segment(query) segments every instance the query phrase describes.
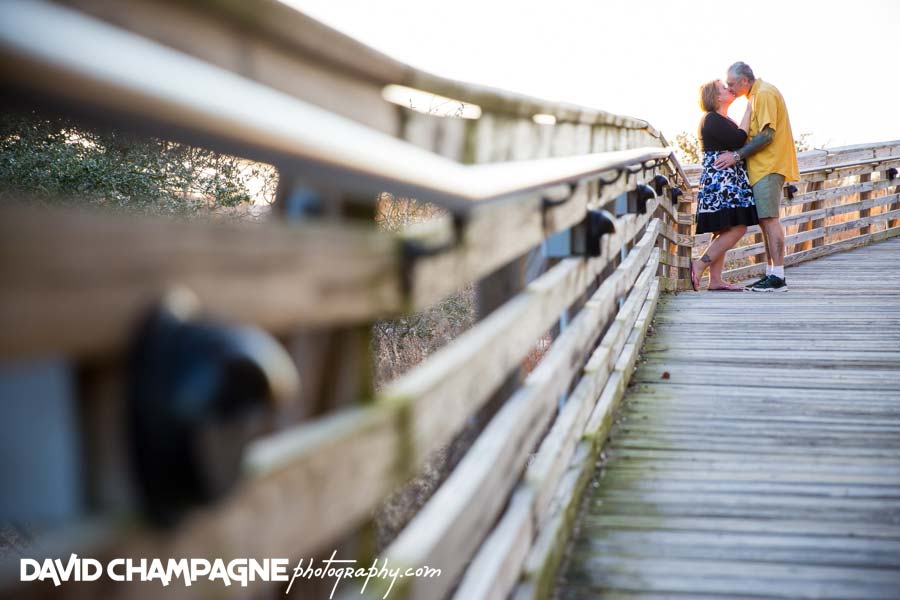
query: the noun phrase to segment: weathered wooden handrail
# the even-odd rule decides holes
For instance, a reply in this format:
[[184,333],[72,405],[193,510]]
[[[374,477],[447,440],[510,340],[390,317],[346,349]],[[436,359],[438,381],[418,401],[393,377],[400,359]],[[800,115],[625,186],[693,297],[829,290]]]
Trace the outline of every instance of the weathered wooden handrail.
[[[285,180],[370,202],[383,190],[405,193],[443,206],[453,213],[396,235],[378,231],[366,220],[309,220],[239,226],[126,219],[60,211],[4,210],[0,220],[0,275],[8,285],[0,295],[0,357],[28,360],[53,353],[80,372],[90,415],[123,411],[121,355],[141,314],[174,283],[192,289],[207,312],[267,329],[289,343],[298,327],[325,327],[336,336],[365,329],[376,319],[421,309],[517,260],[555,233],[571,230],[592,210],[607,206],[662,174],[687,193],[676,203],[641,189],[641,202],[620,202],[612,233],[602,237],[600,256],[563,258],[455,340],[375,394],[367,386],[346,404],[257,439],[245,449],[238,487],[218,503],[187,513],[171,532],[121,526],[112,515],[135,512],[131,499],[92,508],[105,524],[89,544],[73,529],[56,548],[109,556],[296,557],[319,552],[353,534],[385,497],[415,474],[433,452],[454,438],[491,400],[539,340],[568,313],[569,323],[480,434],[472,450],[384,554],[398,564],[443,568],[442,580],[408,581],[392,597],[446,597],[457,583],[459,599],[494,594],[533,597],[544,591],[579,496],[623,393],[661,291],[686,289],[690,244],[687,177],[662,137],[645,122],[566,105],[556,105],[433,78],[386,61],[369,73],[352,59],[328,59],[353,71],[354,82],[334,86],[341,95],[368,76],[370,83],[407,83],[481,104],[485,114],[473,125],[392,108],[405,124],[402,131],[374,126],[355,110],[331,110],[258,73],[251,77],[202,53],[173,50],[142,28],[168,11],[204,12],[183,3],[126,2],[147,21],[92,3],[73,0],[79,11],[48,2],[10,3],[0,8],[3,88],[81,115],[271,161]],[[124,438],[121,424],[104,415],[84,437]],[[158,589],[102,586],[103,597],[156,597]],[[438,155],[422,131],[461,132],[465,133]],[[214,17],[197,25],[214,29],[222,15],[238,20],[242,10],[229,3],[208,10]],[[538,108],[560,118],[555,127],[538,126],[529,119]],[[283,28],[268,12],[246,28],[258,37],[262,27]],[[95,474],[109,464],[102,446],[87,458]],[[251,4],[288,16],[280,4],[260,0]],[[102,484],[113,488],[125,476],[101,472]],[[194,598],[211,593],[209,585],[179,590]],[[246,589],[216,587],[215,593],[240,597]],[[63,587],[59,595],[82,591]]]
[[[464,166],[322,109],[78,13],[47,2],[11,2],[3,6],[0,30],[3,76],[6,82],[23,86],[29,93],[84,104],[95,110],[111,111],[124,121],[136,117],[182,136],[191,131],[188,141],[202,139],[205,143],[273,163],[321,182],[340,174],[345,191],[381,189],[433,202],[455,211],[469,211],[474,203],[507,198],[565,183],[579,183],[634,164],[669,158],[672,148],[643,148],[570,157],[487,165]],[[72,52],[71,39],[91,40],[83,52]],[[33,32],[42,30],[46,37],[36,37]],[[134,69],[134,63],[151,66]]]

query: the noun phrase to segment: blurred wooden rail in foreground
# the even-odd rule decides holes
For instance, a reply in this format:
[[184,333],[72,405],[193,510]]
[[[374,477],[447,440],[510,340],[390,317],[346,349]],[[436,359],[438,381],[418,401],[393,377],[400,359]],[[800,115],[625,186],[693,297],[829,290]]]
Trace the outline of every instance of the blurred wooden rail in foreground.
[[[5,97],[15,108],[39,106],[98,123],[167,137],[274,164],[281,176],[275,214],[265,223],[230,226],[7,207],[0,214],[0,356],[11,365],[58,359],[73,383],[83,468],[82,509],[67,522],[46,528],[25,555],[117,557],[301,558],[341,549],[340,556],[372,563],[371,511],[486,409],[493,413],[475,443],[437,492],[380,557],[402,566],[441,568],[441,578],[404,580],[391,598],[543,597],[550,591],[583,490],[605,441],[662,293],[688,290],[693,196],[688,177],[662,135],[646,122],[570,105],[552,103],[438,78],[395,62],[272,0],[237,2],[9,2],[0,7],[0,73]],[[807,188],[791,202],[814,207],[790,223],[811,225],[790,242],[813,244],[790,258],[794,262],[896,234],[895,199],[879,195],[892,184],[886,172],[900,152],[896,143],[808,154]],[[203,332],[205,343],[223,345],[242,362],[222,367],[211,352],[196,358],[203,366],[261,396],[229,398],[259,416],[260,426],[203,414],[176,432],[129,422],[146,391],[160,414],[171,409],[163,389],[180,389],[179,364],[135,359],[129,349],[166,347],[177,335],[148,335],[147,315],[174,291],[195,301],[199,314],[177,303],[155,326]],[[373,390],[370,334],[373,321],[419,311],[473,282],[478,288],[480,315],[476,326],[377,393]],[[4,564],[0,590],[11,597],[159,597],[159,584],[117,586],[106,580],[83,586],[18,585],[16,559]],[[431,202],[445,210],[442,217],[394,235],[374,225],[375,200],[383,191]],[[386,102],[381,91],[397,83],[479,106],[478,119],[438,117]],[[275,586],[198,585],[164,592],[186,597],[280,595]],[[170,482],[178,501],[155,497],[151,467],[181,474],[188,462],[194,497]],[[150,446],[164,453],[177,442],[189,450],[179,461],[135,468],[135,456]],[[521,376],[522,361],[549,331],[554,339],[533,372]],[[830,190],[821,180],[879,172],[871,182]],[[288,356],[300,386],[274,367],[256,357]],[[549,259],[529,282],[523,265],[543,248]],[[829,217],[859,210],[872,212],[850,223],[827,224]],[[856,227],[869,229],[857,238],[832,242],[826,237]],[[760,267],[751,264],[733,273],[745,277]],[[553,116],[554,125],[537,124],[535,115]],[[759,254],[750,246],[733,257]]]

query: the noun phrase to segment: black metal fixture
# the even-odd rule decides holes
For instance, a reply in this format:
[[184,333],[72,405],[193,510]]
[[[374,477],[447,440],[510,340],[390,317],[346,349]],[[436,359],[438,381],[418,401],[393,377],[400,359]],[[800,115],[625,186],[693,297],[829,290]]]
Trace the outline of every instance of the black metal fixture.
[[144,510],[152,523],[165,526],[174,524],[183,513],[192,507],[211,502],[222,496],[237,481],[243,449],[251,439],[274,429],[289,404],[299,394],[299,378],[292,360],[279,343],[264,331],[250,327],[231,325],[198,316],[193,295],[184,290],[169,295],[141,324],[132,347],[129,375],[130,427],[137,482]]
[[430,244],[418,239],[402,239],[401,244],[402,270],[402,284],[404,293],[407,294],[412,291],[413,282],[412,281],[413,269],[416,261],[422,258],[436,255],[453,250],[461,243],[469,220],[468,214],[455,212],[451,214],[452,224],[452,230],[450,238],[445,243]]
[[601,240],[604,235],[615,233],[615,218],[610,212],[600,209],[591,209],[587,211],[585,222],[586,233],[585,237],[584,252],[586,256],[596,257],[601,255]]
[[785,189],[789,200],[793,200],[795,194],[797,193],[798,189],[795,185],[791,184],[788,184]]
[[544,256],[554,258],[567,258],[575,256],[582,256],[595,257],[601,255],[601,242],[603,235],[615,233],[615,218],[610,212],[600,209],[588,209],[584,219],[578,225],[550,236],[543,245]]
[[645,214],[647,211],[646,206],[648,201],[656,197],[654,190],[648,184],[639,184],[633,191],[628,194],[628,213]]
[[598,177],[597,180],[601,188],[612,184],[619,180],[625,171],[625,169],[619,169],[615,171],[615,175],[607,179],[602,177]]
[[653,185],[657,196],[661,196],[663,192],[663,188],[670,185],[669,179],[665,176],[661,174],[657,174],[653,179]]
[[550,208],[562,205],[569,201],[574,195],[577,188],[577,182],[569,182],[564,185],[568,188],[567,193],[563,194],[561,198],[553,198],[549,196],[545,196],[541,198],[542,209],[545,211]]
[[684,191],[678,187],[672,187],[670,190],[670,198],[673,205],[677,205],[679,198],[684,195]]
[[898,173],[898,169],[893,167],[886,170],[886,173],[889,181],[893,181],[894,178],[897,177]]

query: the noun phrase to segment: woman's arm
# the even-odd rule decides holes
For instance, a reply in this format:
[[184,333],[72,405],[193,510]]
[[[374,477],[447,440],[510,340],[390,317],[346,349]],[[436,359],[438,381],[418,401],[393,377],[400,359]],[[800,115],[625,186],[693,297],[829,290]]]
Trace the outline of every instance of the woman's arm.
[[746,133],[749,133],[750,120],[752,113],[752,102],[748,100],[745,112],[738,127]]

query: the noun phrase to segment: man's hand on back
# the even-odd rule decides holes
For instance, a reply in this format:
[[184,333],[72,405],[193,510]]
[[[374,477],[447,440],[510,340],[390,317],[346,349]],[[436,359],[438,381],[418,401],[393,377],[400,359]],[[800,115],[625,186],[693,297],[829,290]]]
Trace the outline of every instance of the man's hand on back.
[[735,153],[731,151],[720,153],[715,162],[713,166],[717,169],[725,169],[730,167],[737,163],[737,159]]

